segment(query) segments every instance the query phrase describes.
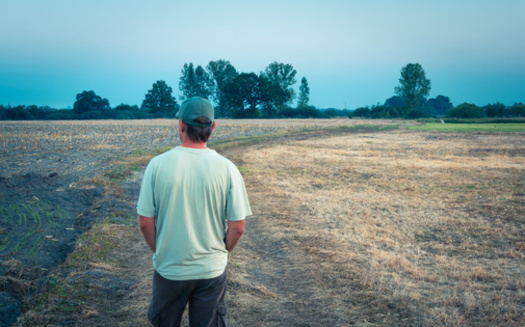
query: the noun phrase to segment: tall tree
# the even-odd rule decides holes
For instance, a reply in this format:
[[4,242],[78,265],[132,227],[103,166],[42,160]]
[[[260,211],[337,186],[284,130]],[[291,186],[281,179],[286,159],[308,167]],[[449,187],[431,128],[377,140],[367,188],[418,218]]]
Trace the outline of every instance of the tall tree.
[[198,65],[195,69],[192,62],[188,64],[184,64],[183,68],[181,71],[182,74],[180,78],[179,84],[179,88],[183,94],[182,98],[185,99],[195,96],[199,96],[208,99],[211,94],[212,81],[209,75],[202,66]]
[[241,73],[224,86],[224,103],[230,110],[229,114],[234,117],[239,118],[254,118],[258,116],[257,107],[259,100],[259,77],[254,73]]
[[185,63],[181,72],[181,76],[179,82],[179,90],[183,93],[181,97],[183,99],[189,98],[193,96],[196,92],[195,79],[195,70],[192,63],[188,63],[190,64]]
[[228,61],[220,59],[222,60],[210,61],[206,68],[210,76],[212,84],[211,90],[212,96],[216,103],[216,115],[221,115],[226,111],[225,90],[226,86],[233,81],[233,80],[238,74],[236,70],[232,64]]
[[210,76],[203,67],[199,65],[195,70],[196,81],[197,89],[197,94],[195,95],[208,99],[212,93],[213,82]]
[[84,91],[76,95],[76,100],[73,107],[73,113],[78,114],[90,111],[101,111],[105,110],[110,109],[109,101],[106,99],[96,95],[94,91],[90,90],[91,91]]
[[301,84],[299,87],[299,92],[300,90],[298,101],[298,108],[303,108],[308,106],[309,98],[310,91],[307,79],[303,76],[301,80]]
[[267,117],[271,117],[276,116],[278,111],[283,109],[280,105],[281,100],[277,101],[276,99],[281,96],[282,90],[277,84],[271,82],[267,76],[262,72],[258,77],[258,83],[257,90],[260,110],[263,116]]
[[400,84],[399,86],[395,87],[395,93],[401,97],[405,102],[409,111],[416,110],[424,101],[430,92],[431,86],[431,81],[425,77],[425,73],[422,67],[419,63],[410,63],[401,69],[401,76],[399,80]]
[[170,115],[174,114],[176,107],[176,98],[172,95],[173,91],[171,87],[167,85],[165,81],[161,80],[155,82],[152,87],[145,96],[142,105],[142,109],[147,110],[152,113],[159,112],[165,113]]
[[267,95],[271,101],[267,105],[278,111],[283,109],[292,102],[295,96],[295,92],[292,87],[295,83],[296,70],[294,69],[292,65],[288,64],[272,62],[260,76],[270,85],[264,85],[265,92],[269,92]]

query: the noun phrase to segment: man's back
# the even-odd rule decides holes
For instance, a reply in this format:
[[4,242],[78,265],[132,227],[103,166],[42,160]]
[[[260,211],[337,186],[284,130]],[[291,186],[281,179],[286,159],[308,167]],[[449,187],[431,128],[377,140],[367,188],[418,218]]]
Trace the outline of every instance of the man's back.
[[226,290],[227,286],[226,268],[229,251],[233,250],[244,231],[245,217],[252,215],[243,179],[238,170],[231,162],[207,147],[207,142],[216,125],[213,106],[205,98],[193,97],[183,102],[176,116],[179,120],[179,135],[183,145],[152,159],[145,171],[137,206],[139,227],[147,244],[153,252],[154,273],[152,287],[152,299],[148,312],[148,319],[155,326],[179,326],[185,309],[188,304],[190,326],[227,326]]
[[250,205],[244,202],[247,198],[241,176],[237,169],[230,161],[216,153],[215,150],[178,147],[153,159],[146,169],[143,183],[138,205],[139,215],[156,216],[157,248],[153,258],[155,269],[165,278],[180,280],[213,278],[220,275],[226,267],[228,252],[225,247],[224,238],[226,226],[226,219],[234,221],[243,219],[249,213],[242,209]]

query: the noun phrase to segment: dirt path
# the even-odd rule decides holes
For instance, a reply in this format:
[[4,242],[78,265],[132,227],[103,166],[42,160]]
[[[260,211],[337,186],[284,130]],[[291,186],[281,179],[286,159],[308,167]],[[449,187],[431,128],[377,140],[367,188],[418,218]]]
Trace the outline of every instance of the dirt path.
[[[288,239],[274,222],[283,217],[300,217],[300,208],[289,202],[287,196],[267,189],[249,176],[245,177],[254,215],[247,219],[245,234],[230,258],[229,270],[230,282],[229,292],[230,320],[232,326],[329,326],[346,325],[351,317],[343,318],[335,312],[338,303],[327,301],[325,296],[319,296],[318,292],[323,289],[322,277],[315,274],[311,268],[318,264],[298,254],[301,243]],[[350,133],[347,129],[338,131],[319,131],[278,138],[248,147],[230,145],[218,151],[242,167],[243,157],[251,151],[261,151],[266,148],[312,138],[325,138]],[[332,313],[330,307],[334,308]]]
[[[331,314],[329,308],[338,304],[326,302],[325,297],[320,297],[315,293],[323,289],[322,278],[312,273],[311,266],[317,264],[295,254],[299,243],[289,240],[269,223],[278,216],[290,216],[298,214],[294,205],[278,194],[270,196],[253,185],[247,185],[254,216],[248,217],[245,234],[229,259],[229,318],[231,326],[329,326],[344,325],[348,322],[335,313]],[[147,249],[136,227],[129,235],[129,244],[123,244],[125,248],[134,243],[132,256],[133,266],[129,271],[129,279],[137,281],[126,301],[121,306],[124,311],[128,308],[139,309],[140,315],[135,315],[134,322],[142,322],[147,308],[151,286],[151,255]],[[217,151],[241,167],[243,163],[245,154],[251,151],[258,151],[276,145],[312,138],[320,138],[349,133],[348,129],[338,131],[317,131],[267,139],[262,143],[228,143],[214,147]],[[128,182],[126,188],[133,199],[137,197],[140,178],[133,182]],[[247,175],[246,180],[247,184],[254,182]],[[129,315],[134,315],[132,310]]]
[[[298,326],[331,325],[338,318],[326,314],[326,306],[331,304],[317,302],[315,291],[318,277],[311,274],[308,269],[309,263],[301,262],[292,252],[293,245],[288,243],[267,224],[267,219],[277,212],[284,214],[291,209],[285,199],[268,202],[265,193],[249,192],[254,215],[248,219],[245,234],[230,258],[229,267],[229,317],[231,326]],[[105,268],[109,280],[124,280],[130,286],[127,292],[108,292],[90,308],[91,315],[88,319],[91,325],[104,326],[134,326],[146,324],[145,317],[150,297],[152,268],[151,255],[142,239],[137,226],[124,230],[120,229],[119,243],[113,252],[115,264]],[[241,145],[229,143],[216,147],[218,152],[229,158],[238,165],[242,165],[243,155],[249,151],[256,151],[277,144],[310,138],[331,135],[325,132],[315,132],[267,140],[262,144]],[[141,174],[135,179],[127,182],[122,185],[129,203],[134,203],[138,195]],[[135,215],[134,208],[130,208],[130,214]]]

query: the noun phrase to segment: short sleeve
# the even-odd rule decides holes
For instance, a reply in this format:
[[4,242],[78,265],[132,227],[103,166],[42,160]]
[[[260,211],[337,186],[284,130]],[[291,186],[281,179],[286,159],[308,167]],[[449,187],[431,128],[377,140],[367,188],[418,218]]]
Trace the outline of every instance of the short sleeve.
[[154,196],[154,180],[155,182],[154,173],[154,164],[151,160],[144,173],[138,200],[137,205],[137,214],[147,217],[156,217],[156,210]]
[[242,176],[237,168],[232,163],[230,167],[231,171],[230,175],[231,177],[230,184],[230,188],[227,200],[226,213],[226,219],[231,221],[235,221],[244,220],[248,216],[252,215],[248,197],[246,190],[244,181]]

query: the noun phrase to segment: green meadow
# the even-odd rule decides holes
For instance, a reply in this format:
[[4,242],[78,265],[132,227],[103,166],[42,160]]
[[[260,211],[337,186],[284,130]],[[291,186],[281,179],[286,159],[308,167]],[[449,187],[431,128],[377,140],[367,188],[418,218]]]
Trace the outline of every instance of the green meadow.
[[452,124],[434,123],[424,123],[426,124],[419,125],[405,126],[406,129],[420,131],[433,132],[431,131],[440,132],[492,132],[490,133],[498,132],[496,133],[505,132],[525,132],[525,124],[521,123],[472,123],[474,124],[466,123],[456,123]]

